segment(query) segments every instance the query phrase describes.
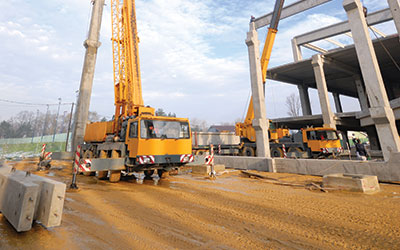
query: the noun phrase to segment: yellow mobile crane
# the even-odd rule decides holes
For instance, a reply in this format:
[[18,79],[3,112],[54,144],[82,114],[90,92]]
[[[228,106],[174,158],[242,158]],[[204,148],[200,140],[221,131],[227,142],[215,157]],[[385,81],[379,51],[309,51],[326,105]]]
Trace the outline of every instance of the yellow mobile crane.
[[[287,148],[289,152],[293,152],[298,157],[318,157],[339,154],[342,150],[341,145],[336,130],[329,128],[310,128],[302,129],[299,133],[292,136],[289,133],[289,129],[283,128],[278,128],[270,122],[268,131],[269,135],[271,154],[272,157],[283,157],[283,144]],[[256,139],[255,130],[252,125],[254,117],[253,102],[253,98],[251,98],[244,123],[235,123],[235,134],[241,138],[241,154],[245,156],[255,156]],[[265,42],[261,58],[262,78],[265,87],[267,72],[272,50],[276,35],[284,0],[276,0],[270,25]],[[254,21],[253,16],[251,21]]]
[[139,53],[135,6],[134,0],[111,0],[112,28],[112,40],[115,105],[115,114],[112,121],[91,123],[87,125],[84,138],[84,142],[81,146],[82,150],[81,154],[83,159],[92,159],[91,171],[97,171],[98,178],[106,178],[108,174],[110,182],[120,181],[121,171],[130,174],[137,171],[144,171],[146,176],[151,176],[156,169],[160,177],[164,172],[187,163],[193,161],[189,120],[185,118],[166,117],[156,116],[154,108],[143,105],[139,60]]

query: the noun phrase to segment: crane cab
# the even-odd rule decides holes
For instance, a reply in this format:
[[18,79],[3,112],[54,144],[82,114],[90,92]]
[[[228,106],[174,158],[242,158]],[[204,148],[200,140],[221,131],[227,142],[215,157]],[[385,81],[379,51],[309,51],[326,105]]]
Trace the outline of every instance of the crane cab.
[[193,161],[190,128],[188,119],[171,117],[151,116],[145,115],[128,120],[127,132],[125,136],[125,141],[127,149],[126,153],[130,160],[130,164],[138,166],[141,165],[147,165],[184,164]]

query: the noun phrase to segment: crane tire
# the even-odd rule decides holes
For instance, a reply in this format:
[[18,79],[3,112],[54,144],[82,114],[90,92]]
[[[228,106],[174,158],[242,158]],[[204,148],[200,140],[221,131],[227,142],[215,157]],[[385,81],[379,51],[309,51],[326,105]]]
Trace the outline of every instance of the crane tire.
[[109,171],[97,171],[97,177],[98,179],[103,180],[107,178],[108,172]]
[[255,152],[254,148],[245,146],[242,151],[242,156],[246,156],[251,157],[255,156]]
[[283,150],[281,148],[277,147],[273,147],[272,149],[271,147],[271,157],[277,158],[279,157],[283,157]]
[[120,181],[121,175],[121,171],[119,170],[111,170],[109,176],[109,180],[111,183],[115,183]]

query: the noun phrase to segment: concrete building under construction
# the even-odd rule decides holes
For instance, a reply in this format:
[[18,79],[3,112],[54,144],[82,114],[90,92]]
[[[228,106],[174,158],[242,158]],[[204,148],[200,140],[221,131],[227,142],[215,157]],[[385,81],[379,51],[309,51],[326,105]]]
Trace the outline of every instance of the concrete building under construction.
[[[399,0],[387,0],[389,8],[381,10],[365,15],[360,0],[344,0],[343,5],[349,20],[293,37],[292,41],[294,62],[269,69],[267,75],[268,79],[296,85],[299,91],[303,116],[292,118],[273,119],[274,121],[294,129],[309,126],[323,126],[335,128],[345,133],[350,130],[363,131],[367,132],[370,139],[371,149],[382,150],[384,159],[388,160],[391,152],[399,152],[400,146],[398,131],[400,127],[400,70],[398,62],[400,61],[400,46],[398,33],[400,28]],[[286,7],[282,10],[282,19],[291,15],[330,1],[324,0],[318,1],[300,1]],[[357,98],[360,104],[361,112],[343,112],[339,95]],[[317,88],[322,115],[316,115],[312,113],[308,89]],[[374,25],[394,20],[397,31],[397,34],[390,35],[382,34]],[[346,46],[330,38],[342,34],[353,38],[354,44]],[[312,43],[322,40],[335,44],[337,48],[328,51],[318,47]],[[255,29],[261,28],[269,24],[270,14],[255,19]],[[303,58],[301,48],[303,47],[318,52],[311,58]],[[335,113],[333,110],[328,95],[330,91],[334,98]],[[376,35],[376,39],[372,40],[369,32]]]

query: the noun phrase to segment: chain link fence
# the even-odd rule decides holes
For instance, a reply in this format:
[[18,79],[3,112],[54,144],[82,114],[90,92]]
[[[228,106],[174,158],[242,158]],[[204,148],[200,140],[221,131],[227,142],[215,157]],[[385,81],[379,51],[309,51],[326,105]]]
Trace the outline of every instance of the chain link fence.
[[71,134],[69,134],[68,145],[67,144],[67,133],[60,133],[60,134],[41,136],[34,137],[16,138],[6,138],[0,139],[0,158],[13,159],[31,157],[35,157],[39,156],[43,144],[46,144],[46,152],[57,152],[66,151],[66,147],[69,151],[71,147]]

